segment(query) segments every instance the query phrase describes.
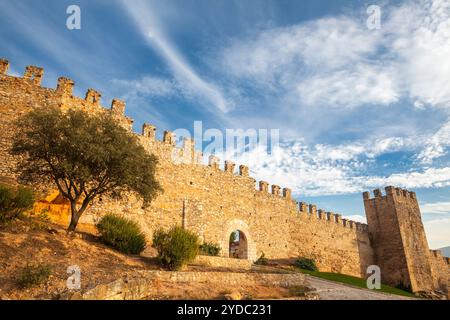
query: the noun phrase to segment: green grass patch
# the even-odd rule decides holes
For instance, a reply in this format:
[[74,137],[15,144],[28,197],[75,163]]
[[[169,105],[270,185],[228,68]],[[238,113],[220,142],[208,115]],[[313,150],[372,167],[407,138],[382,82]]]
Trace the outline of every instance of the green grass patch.
[[[364,279],[348,275],[337,273],[326,272],[303,270],[305,269],[296,269],[303,273],[320,278],[332,281],[351,285],[367,289],[366,280]],[[377,291],[392,294],[410,297],[417,297],[413,293],[406,291],[393,287],[382,284],[380,290],[374,289]]]
[[207,242],[200,245],[199,249],[199,253],[203,255],[214,256],[219,256],[219,254],[221,250],[221,248],[219,244],[210,242]]
[[138,224],[134,221],[114,214],[106,214],[96,226],[101,235],[103,242],[121,252],[128,254],[140,254],[146,248],[146,239]]
[[38,264],[40,265],[28,265],[19,270],[16,280],[17,285],[21,288],[29,288],[40,285],[46,282],[52,273],[50,265],[44,265]]

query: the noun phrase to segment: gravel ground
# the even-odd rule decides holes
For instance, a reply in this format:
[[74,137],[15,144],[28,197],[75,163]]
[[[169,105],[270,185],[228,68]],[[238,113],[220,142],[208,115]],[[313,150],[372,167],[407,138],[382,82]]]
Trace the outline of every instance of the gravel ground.
[[413,298],[373,291],[373,290],[359,288],[330,281],[311,276],[308,276],[307,281],[308,279],[309,286],[315,288],[318,295],[321,300],[408,300]]

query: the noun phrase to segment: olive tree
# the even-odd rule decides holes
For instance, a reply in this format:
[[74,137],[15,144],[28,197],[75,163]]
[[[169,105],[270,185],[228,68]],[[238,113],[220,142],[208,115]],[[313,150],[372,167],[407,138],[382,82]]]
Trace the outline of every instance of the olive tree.
[[144,205],[148,204],[156,195],[161,188],[155,177],[157,158],[144,150],[143,146],[138,143],[137,137],[118,124],[109,113],[104,112],[98,115],[91,115],[79,109],[70,109],[64,112],[57,108],[50,107],[35,109],[18,118],[16,125],[18,131],[14,136],[11,153],[18,156],[19,161],[17,167],[21,179],[32,183],[45,184],[51,182],[57,187],[61,195],[70,202],[71,214],[71,220],[67,231],[74,231],[80,218],[95,198],[105,194],[118,199],[126,192],[134,192],[142,198]]

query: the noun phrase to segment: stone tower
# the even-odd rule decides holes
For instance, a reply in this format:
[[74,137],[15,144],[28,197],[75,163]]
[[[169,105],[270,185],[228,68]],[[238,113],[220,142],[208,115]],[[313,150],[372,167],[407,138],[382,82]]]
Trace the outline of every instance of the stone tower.
[[384,197],[379,189],[374,190],[374,198],[370,198],[369,192],[363,192],[365,210],[369,228],[369,234],[374,251],[375,264],[380,267],[382,282],[393,286],[402,285],[410,288],[413,292],[433,290],[433,283],[429,250],[421,217],[420,209],[415,193],[392,187],[385,187],[386,193]]

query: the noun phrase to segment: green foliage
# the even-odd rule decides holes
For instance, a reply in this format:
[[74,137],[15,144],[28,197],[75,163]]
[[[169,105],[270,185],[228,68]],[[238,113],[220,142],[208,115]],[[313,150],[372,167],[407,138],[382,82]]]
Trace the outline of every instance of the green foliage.
[[302,258],[298,258],[295,262],[295,266],[301,269],[312,271],[318,271],[318,269],[313,259],[306,258],[300,257]]
[[43,210],[35,217],[40,221],[45,223],[49,223],[51,220],[48,214],[48,210]]
[[34,110],[20,117],[16,125],[21,128],[14,137],[11,153],[22,159],[19,163],[17,169],[21,173],[20,178],[31,182],[44,183],[53,182],[58,188],[60,192],[71,204],[72,217],[69,230],[74,230],[82,213],[86,210],[93,199],[104,194],[119,198],[124,192],[133,191],[142,197],[146,206],[154,198],[161,188],[155,178],[155,172],[157,161],[156,157],[146,152],[143,146],[138,142],[138,138],[121,126],[117,122],[110,113],[106,112],[95,115],[91,115],[80,109],[72,109],[64,112],[57,108],[47,106]]
[[96,226],[101,235],[103,242],[121,252],[129,254],[139,254],[146,248],[146,241],[145,237],[137,223],[128,219],[112,214],[106,214]]
[[230,236],[229,242],[232,243],[236,242],[237,241],[237,237],[236,233],[238,232],[235,231],[231,233]]
[[22,288],[28,288],[40,285],[47,281],[51,274],[51,270],[50,266],[46,265],[28,265],[20,270],[19,269],[18,275],[16,281],[17,285]]
[[264,253],[261,254],[261,255],[255,262],[256,265],[268,265],[269,262],[267,258],[266,258]]
[[201,254],[211,256],[218,256],[221,250],[221,249],[220,245],[215,243],[208,242],[203,244],[199,247]]
[[32,208],[34,201],[34,193],[32,189],[21,186],[17,188],[13,188],[6,185],[0,185],[0,222],[7,222],[15,219],[22,213]]
[[158,250],[158,258],[163,265],[171,270],[179,270],[186,264],[194,260],[198,253],[199,247],[199,241],[197,235],[180,227],[175,226],[166,231],[159,229],[154,233],[153,240],[153,246]]

